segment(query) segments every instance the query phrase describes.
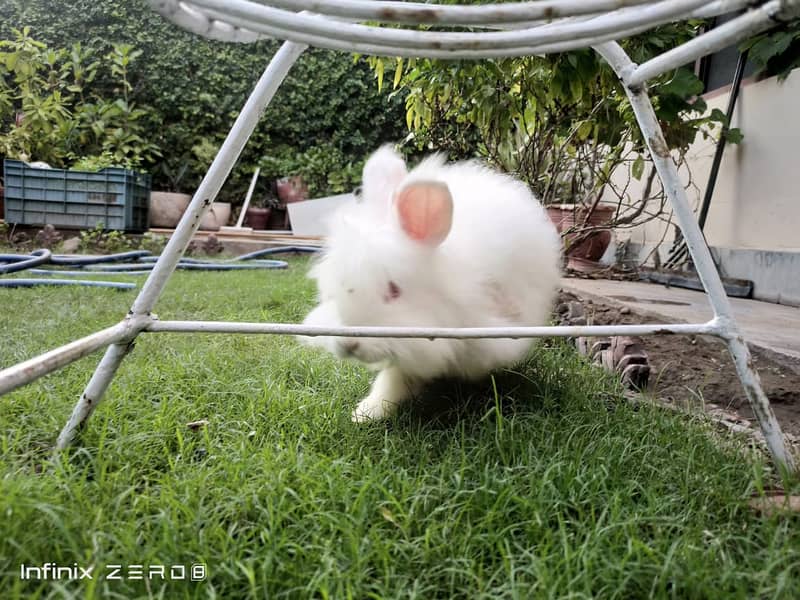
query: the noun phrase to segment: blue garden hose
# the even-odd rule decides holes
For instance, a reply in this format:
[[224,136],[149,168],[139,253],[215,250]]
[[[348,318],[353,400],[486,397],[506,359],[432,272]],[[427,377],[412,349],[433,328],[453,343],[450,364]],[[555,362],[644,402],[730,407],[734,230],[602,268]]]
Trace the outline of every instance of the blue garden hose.
[[[84,276],[94,274],[118,273],[128,275],[136,275],[148,273],[153,269],[158,258],[145,250],[133,251],[102,256],[54,255],[47,249],[38,249],[28,255],[8,254],[0,254],[0,275],[28,270],[32,273],[43,275],[76,276]],[[255,260],[262,256],[286,253],[309,253],[318,252],[318,248],[306,246],[289,246],[260,250],[217,262],[182,257],[175,268],[182,270],[203,271],[221,271],[271,269],[288,269],[288,262],[277,260]],[[115,282],[63,279],[15,279],[0,279],[0,287],[31,287],[41,285],[78,285],[119,289],[134,289],[136,284]],[[35,268],[47,264],[79,267],[80,271],[64,271]],[[230,264],[238,261],[249,261],[248,264]],[[105,263],[123,263],[113,265]]]
[[[203,264],[207,262],[199,259],[195,259],[183,256],[178,260],[183,263]],[[138,259],[138,263],[156,263],[159,258],[158,256],[145,256]]]
[[67,266],[79,266],[117,262],[124,262],[130,260],[134,260],[150,256],[152,252],[145,250],[138,250],[114,254],[98,256],[64,255],[53,255],[50,262],[53,264]]
[[0,261],[10,264],[0,264],[0,275],[24,270],[46,264],[51,264],[67,266],[79,266],[113,262],[120,262],[133,259],[137,259],[152,254],[148,251],[136,251],[100,256],[54,255],[47,249],[34,250],[30,255],[0,254]]
[[[179,270],[208,271],[254,270],[267,268],[270,269],[284,269],[288,267],[288,263],[281,261],[269,261],[269,264],[258,264],[236,265],[210,262],[206,263],[190,262],[184,262],[182,259],[175,268]],[[156,263],[144,264],[140,264],[130,265],[98,265],[89,267],[87,271],[110,273],[116,272],[121,273],[125,273],[129,270],[152,270]]]
[[[31,274],[54,276],[71,276],[80,277],[102,275],[106,275],[106,273],[102,271],[92,270],[80,270],[76,271],[51,269],[38,269],[34,268],[27,271]],[[148,274],[151,272],[152,268],[146,265],[141,267],[137,267],[132,264],[131,269],[135,268],[138,270],[128,270],[124,271],[124,275],[139,275]]]
[[0,260],[9,264],[0,264],[0,274],[6,274],[24,270],[44,264],[48,263],[52,260],[52,255],[50,251],[46,249],[34,250],[30,255],[24,255],[6,254],[0,255]]
[[285,253],[314,253],[320,250],[319,248],[307,246],[290,246],[286,247],[280,247],[263,249],[241,255],[229,260],[234,261],[240,261],[249,260],[263,256]]
[[130,283],[84,280],[68,279],[37,279],[12,278],[8,279],[0,279],[0,287],[8,287],[12,288],[21,287],[32,287],[44,285],[57,286],[78,286],[101,287],[122,290],[133,289],[137,285]]
[[[284,261],[274,260],[252,260],[248,261],[248,265],[231,265],[231,263],[241,260],[241,256],[219,261],[208,261],[186,258],[181,258],[178,263],[178,268],[187,268],[191,270],[192,266],[203,267],[214,267],[235,266],[241,268],[250,268],[254,267],[272,269],[280,269],[287,268],[289,264]],[[145,257],[138,260],[142,268],[147,268],[157,262],[158,257]],[[228,270],[226,269],[212,269],[209,270]]]

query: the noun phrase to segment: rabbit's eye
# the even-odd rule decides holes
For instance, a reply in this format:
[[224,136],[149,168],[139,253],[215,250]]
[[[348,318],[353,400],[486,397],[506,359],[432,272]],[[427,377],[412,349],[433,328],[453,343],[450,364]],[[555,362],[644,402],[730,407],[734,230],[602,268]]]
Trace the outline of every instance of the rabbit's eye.
[[401,296],[401,291],[398,285],[393,281],[389,281],[386,291],[383,298],[384,302],[388,303],[396,299]]

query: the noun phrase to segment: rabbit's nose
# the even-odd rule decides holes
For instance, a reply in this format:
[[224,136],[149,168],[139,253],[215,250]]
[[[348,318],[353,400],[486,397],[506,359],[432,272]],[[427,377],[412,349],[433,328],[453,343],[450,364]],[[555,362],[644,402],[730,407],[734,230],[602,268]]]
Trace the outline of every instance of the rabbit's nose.
[[348,355],[353,355],[359,347],[359,342],[355,340],[344,340],[340,342],[340,346],[344,352]]

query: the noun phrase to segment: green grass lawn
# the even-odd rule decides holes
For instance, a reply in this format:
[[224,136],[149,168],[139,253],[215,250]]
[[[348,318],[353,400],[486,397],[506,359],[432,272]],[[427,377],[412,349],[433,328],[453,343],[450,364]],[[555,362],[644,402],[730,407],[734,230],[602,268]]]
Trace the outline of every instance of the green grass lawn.
[[[772,484],[765,461],[709,434],[701,422],[622,401],[618,383],[586,364],[563,342],[548,342],[537,349],[527,364],[476,386],[444,381],[389,423],[355,426],[349,411],[368,390],[370,373],[281,337],[183,334],[146,334],[140,338],[76,446],[58,460],[49,459],[51,445],[98,360],[99,353],[0,399],[0,598],[212,597],[225,598],[800,598],[800,529],[797,518],[761,518],[747,507],[748,496]],[[314,300],[304,258],[282,272],[176,273],[156,311],[160,317],[292,322],[301,319]],[[5,366],[120,320],[135,294],[95,288],[0,289],[0,365]],[[20,579],[20,565],[41,566],[47,562],[93,569],[93,580],[46,582]],[[208,577],[200,582],[132,579],[138,568],[205,563]],[[186,423],[207,418],[209,426],[193,432]],[[121,565],[117,581],[108,565]]]

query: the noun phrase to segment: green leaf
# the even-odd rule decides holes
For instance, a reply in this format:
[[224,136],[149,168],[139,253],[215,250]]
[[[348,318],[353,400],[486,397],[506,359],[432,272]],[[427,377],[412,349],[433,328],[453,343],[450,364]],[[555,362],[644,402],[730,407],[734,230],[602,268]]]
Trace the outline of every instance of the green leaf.
[[398,58],[397,61],[393,83],[393,89],[397,88],[401,80],[403,71],[404,62],[402,58]]
[[789,32],[781,32],[764,38],[754,44],[750,49],[750,57],[757,62],[764,65],[772,58],[786,51],[794,38]]
[[384,61],[380,58],[376,63],[375,68],[376,77],[377,79],[378,89],[379,93],[382,89],[384,74]]
[[718,108],[714,108],[708,116],[708,120],[723,124],[724,125],[728,124],[727,116],[722,110]]
[[645,162],[643,157],[640,153],[632,164],[631,171],[632,176],[637,180],[641,180],[643,174]]
[[703,91],[703,84],[695,74],[687,68],[681,68],[676,71],[671,79],[657,88],[660,94],[672,94],[684,99],[701,94]]
[[740,129],[736,128],[731,128],[726,131],[725,136],[727,142],[735,144],[739,144],[743,141],[744,137]]
[[587,139],[591,134],[593,130],[594,126],[592,122],[588,120],[584,120],[580,125],[577,130],[576,134],[578,139],[582,141]]
[[570,81],[570,88],[572,95],[573,100],[577,102],[581,100],[583,96],[584,92],[584,84],[580,79],[576,78],[572,78]]

